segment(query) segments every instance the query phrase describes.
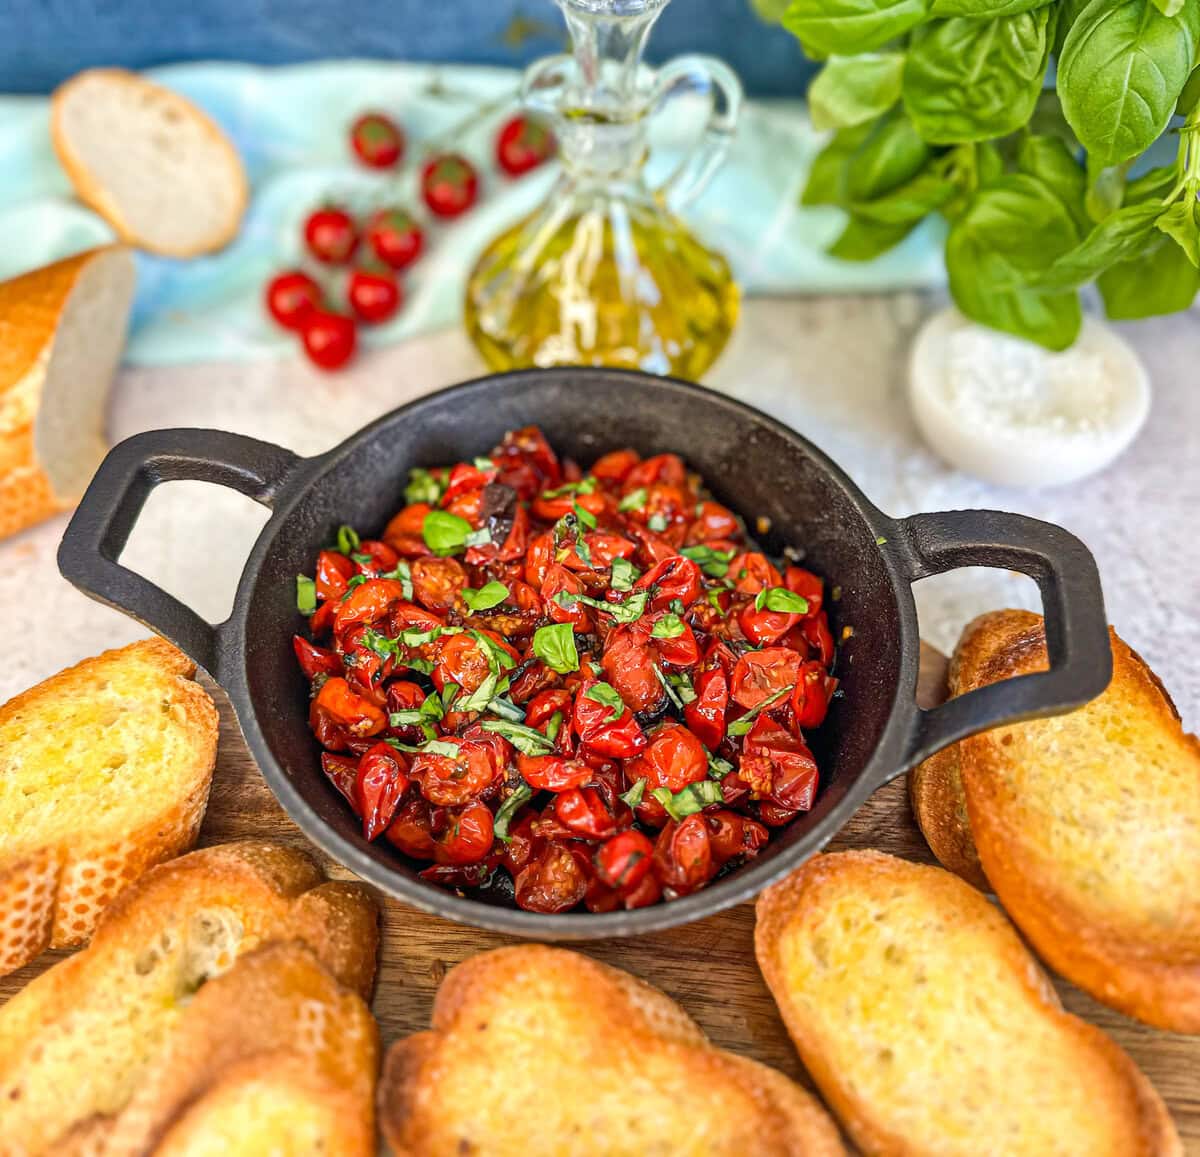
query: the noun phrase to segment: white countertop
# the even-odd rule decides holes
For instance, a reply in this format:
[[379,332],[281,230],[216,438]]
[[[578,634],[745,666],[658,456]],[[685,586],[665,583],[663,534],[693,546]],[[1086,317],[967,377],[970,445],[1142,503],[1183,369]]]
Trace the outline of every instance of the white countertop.
[[[747,304],[740,330],[708,382],[786,421],[833,456],[876,504],[894,515],[978,506],[1018,511],[1059,523],[1084,539],[1098,559],[1111,621],[1162,677],[1190,729],[1200,728],[1200,317],[1195,312],[1121,327],[1148,365],[1155,396],[1148,424],[1130,451],[1104,474],[1067,487],[1039,492],[996,489],[942,465],[919,441],[905,402],[907,350],[917,324],[940,300],[907,292],[888,296],[753,300]],[[115,385],[109,430],[114,441],[143,430],[167,426],[216,426],[279,442],[304,455],[325,450],[370,420],[413,397],[481,373],[480,362],[457,329],[363,356],[349,372],[324,376],[299,361],[122,370]],[[268,512],[239,495],[200,483],[170,483],[153,493],[122,559],[215,622],[227,615],[241,565]],[[144,635],[144,628],[76,592],[57,574],[55,555],[65,516],[0,544],[0,598],[18,635],[0,672],[0,699],[8,697],[75,660]],[[1003,606],[1039,607],[1033,582],[1003,571],[955,571],[918,584],[916,591],[923,637],[944,649],[952,648],[960,627],[978,612]]]

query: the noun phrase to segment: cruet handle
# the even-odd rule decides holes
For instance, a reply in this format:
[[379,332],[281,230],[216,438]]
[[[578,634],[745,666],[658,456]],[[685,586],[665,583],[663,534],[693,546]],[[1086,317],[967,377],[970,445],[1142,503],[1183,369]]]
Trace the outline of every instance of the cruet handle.
[[710,104],[709,116],[699,139],[670,175],[658,186],[657,193],[673,210],[679,210],[700,194],[724,159],[733,138],[742,98],[742,87],[734,71],[716,57],[690,54],[674,58],[656,72],[650,108],[656,112],[676,96],[689,91],[697,91],[707,96]]

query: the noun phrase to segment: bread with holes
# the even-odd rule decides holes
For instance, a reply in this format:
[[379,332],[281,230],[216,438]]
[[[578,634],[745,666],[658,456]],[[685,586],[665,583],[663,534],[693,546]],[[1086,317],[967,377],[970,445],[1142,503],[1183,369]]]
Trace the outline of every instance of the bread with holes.
[[0,283],[0,539],[75,506],[105,453],[104,423],[111,382],[123,351],[135,280],[133,257],[124,246],[107,246],[88,251]]
[[0,974],[28,963],[48,946],[67,947],[86,942],[104,908],[124,887],[154,865],[182,853],[194,844],[206,805],[217,749],[218,716],[210,696],[194,681],[195,665],[167,642],[153,638],[82,661],[0,706]]
[[51,137],[58,158],[81,200],[105,218],[123,240],[157,254],[173,257],[190,257],[219,250],[235,237],[246,207],[248,188],[243,165],[233,144],[211,118],[183,95],[126,70],[99,67],[76,74],[54,92],[51,102]]
[[[262,1102],[253,1085],[235,1078],[260,1073],[264,1088],[287,1090],[291,1101],[311,1099],[308,1129],[353,1105],[357,1116],[344,1125],[346,1139],[370,1138],[375,1056],[374,1029],[364,1002],[373,983],[378,937],[376,904],[363,887],[326,881],[306,854],[268,842],[249,841],[206,848],[151,870],[108,907],[88,948],[51,968],[0,1008],[0,1156],[148,1153],[174,1132],[180,1152],[219,1152],[220,1130]],[[328,1153],[370,1154],[370,1144],[339,1148],[331,1140]],[[298,1065],[310,1073],[307,1081],[291,1078]],[[271,1152],[267,1146],[227,1152]]]
[[1050,984],[1004,915],[976,890],[949,872],[867,850],[818,855],[758,898],[755,940],[757,959],[803,1062],[854,1142],[866,1154],[887,1157],[975,1157],[983,1152],[1015,1157],[1158,1157],[1183,1153],[1165,1104],[1130,1058],[1101,1030],[1063,1011]]
[[[1156,1026],[1179,1032],[1200,1032],[1200,741],[1185,732],[1170,696],[1145,662],[1112,631],[1113,679],[1100,698],[1066,715],[1002,727],[961,742],[941,759],[951,770],[943,776],[925,770],[912,786],[913,807],[934,851],[945,864],[977,882],[973,867],[986,879],[1032,946],[1053,968],[1103,1002]],[[1003,611],[984,616],[967,626],[951,669],[951,690],[955,695],[1013,676],[1046,669],[1048,664],[1042,617],[1025,611]]]
[[656,1154],[754,1157],[843,1153],[837,1129],[810,1095],[780,1072],[714,1047],[685,1012],[665,994],[625,973],[573,952],[542,946],[522,946],[486,952],[456,967],[445,978],[435,1000],[431,1029],[395,1043],[386,1058],[379,1091],[379,1123],[396,1157],[470,1157],[551,1157],[585,1153],[612,1157]]

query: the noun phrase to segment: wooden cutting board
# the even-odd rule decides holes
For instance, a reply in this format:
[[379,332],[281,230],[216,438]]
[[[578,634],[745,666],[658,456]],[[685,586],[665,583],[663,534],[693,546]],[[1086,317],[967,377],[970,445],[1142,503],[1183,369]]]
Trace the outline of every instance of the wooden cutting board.
[[[634,939],[591,942],[569,946],[642,977],[678,1000],[717,1044],[773,1065],[811,1087],[757,969],[753,951],[753,906],[747,903],[692,925]],[[374,1006],[385,1043],[428,1027],[432,998],[448,969],[476,953],[515,941],[510,936],[459,926],[387,898],[384,903],[381,965]],[[1200,1038],[1162,1033],[1105,1008],[1067,982],[1054,981],[1066,1008],[1105,1029],[1129,1052],[1168,1103],[1188,1153],[1200,1156]],[[211,798],[201,837],[202,845],[260,836],[316,851],[278,805],[258,773],[222,692],[214,692],[221,711],[221,742]],[[917,861],[934,861],[914,821],[903,778],[876,793],[831,843],[830,849],[874,848]],[[944,696],[945,658],[927,647],[922,655],[921,699],[927,706]],[[0,1003],[64,954],[57,951],[0,981]],[[326,860],[329,875],[349,878],[347,871]]]

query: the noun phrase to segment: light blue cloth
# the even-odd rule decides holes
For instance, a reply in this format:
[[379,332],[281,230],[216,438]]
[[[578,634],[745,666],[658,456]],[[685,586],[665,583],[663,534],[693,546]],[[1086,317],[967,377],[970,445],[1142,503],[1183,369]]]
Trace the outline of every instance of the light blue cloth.
[[[254,194],[238,238],[221,253],[184,262],[139,254],[137,295],[126,360],[143,365],[274,357],[295,350],[294,338],[275,327],[261,309],[262,287],[273,271],[299,262],[301,223],[308,210],[326,200],[342,200],[357,209],[396,201],[419,209],[414,165],[395,177],[366,171],[349,157],[345,127],[364,108],[379,108],[395,114],[409,137],[409,157],[419,156],[422,142],[471,117],[474,109],[516,93],[517,73],[493,68],[346,61],[275,68],[232,64],[188,64],[154,69],[146,75],[191,97],[229,132],[244,159]],[[750,293],[889,289],[939,283],[943,278],[938,227],[927,223],[891,252],[868,264],[838,262],[821,251],[843,224],[840,210],[798,206],[810,160],[821,143],[798,101],[746,104],[735,145],[725,166],[686,215],[698,233],[729,256],[741,285]],[[35,97],[0,97],[0,280],[111,238],[109,226],[75,200],[49,144],[47,100]],[[429,224],[427,254],[405,275],[406,305],[395,320],[363,334],[367,344],[387,343],[459,321],[464,282],[478,252],[500,229],[530,211],[548,191],[554,165],[514,182],[500,176],[489,155],[498,115],[469,131],[456,145],[480,164],[485,183],[480,205],[451,225]],[[693,138],[701,111],[682,102],[654,125],[650,178],[665,176]]]

